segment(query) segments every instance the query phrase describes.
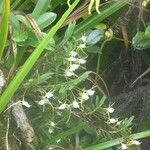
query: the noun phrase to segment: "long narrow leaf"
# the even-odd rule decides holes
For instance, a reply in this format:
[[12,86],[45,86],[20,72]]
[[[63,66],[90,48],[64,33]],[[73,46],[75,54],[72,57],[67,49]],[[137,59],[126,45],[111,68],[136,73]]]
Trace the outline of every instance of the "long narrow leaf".
[[48,44],[50,40],[55,34],[57,31],[61,26],[65,20],[75,7],[79,2],[81,0],[75,0],[75,1],[71,6],[63,15],[59,21],[57,23],[49,32],[47,35],[34,51],[27,60],[23,66],[18,72],[12,81],[4,92],[0,98],[0,114],[3,111],[13,95],[20,85],[24,79],[35,63],[44,49]]
[[108,8],[104,7],[103,9],[105,10],[101,10],[101,13],[100,14],[94,13],[96,14],[92,15],[88,18],[82,22],[77,26],[76,26],[74,34],[77,35],[81,33],[82,33],[90,28],[94,27],[96,24],[102,21],[116,12],[122,8],[126,5],[128,4],[123,0],[120,0],[116,2],[109,7]]
[[[115,146],[122,143],[123,142],[123,138],[118,138],[113,140],[112,140],[99,144],[95,145],[85,149],[86,150],[103,150],[109,148],[113,146]],[[131,135],[131,138],[135,140],[136,139],[142,139],[140,138],[150,137],[150,130],[149,130],[147,131],[146,131],[134,134]]]
[[1,24],[0,25],[0,62],[1,60],[5,46],[7,38],[8,30],[9,22],[10,8],[10,0],[5,0],[4,3],[4,10]]

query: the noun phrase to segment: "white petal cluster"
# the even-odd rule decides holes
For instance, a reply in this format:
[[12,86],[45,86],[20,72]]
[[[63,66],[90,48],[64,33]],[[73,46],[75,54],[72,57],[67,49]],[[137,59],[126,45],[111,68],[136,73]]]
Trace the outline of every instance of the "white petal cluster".
[[109,106],[107,109],[108,113],[113,113],[115,109]]
[[90,97],[91,96],[94,95],[95,91],[91,89],[90,89],[86,91]]
[[72,105],[74,109],[75,108],[79,108],[80,107],[78,102],[77,101],[73,101]]
[[136,145],[140,145],[142,143],[136,140],[134,140],[133,139],[132,144]]
[[122,150],[126,150],[128,148],[127,145],[123,143],[122,145],[121,143],[121,148]]
[[113,124],[118,122],[118,119],[116,118],[110,118],[109,121],[110,124]]
[[87,92],[83,92],[82,94],[81,92],[81,99],[86,101],[87,100],[89,99],[89,96]]
[[66,104],[63,104],[59,106],[58,109],[61,110],[67,109],[66,108]]
[[45,94],[45,98],[50,99],[48,98],[54,97],[53,93],[54,92],[50,91]]
[[70,66],[69,64],[68,69],[65,70],[65,76],[70,77],[76,74],[73,72],[76,71],[80,66],[80,64],[85,64],[86,62],[86,60],[81,58],[79,58],[81,59],[77,58],[77,52],[75,51],[71,51],[69,55],[70,57],[66,59],[70,62]]

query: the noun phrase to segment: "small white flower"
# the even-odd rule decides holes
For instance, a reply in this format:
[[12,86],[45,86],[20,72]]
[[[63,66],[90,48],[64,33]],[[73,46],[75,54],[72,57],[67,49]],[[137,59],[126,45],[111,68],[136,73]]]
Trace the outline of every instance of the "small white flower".
[[46,93],[45,97],[48,99],[54,96],[53,94],[54,93],[50,91]]
[[69,69],[70,71],[74,71],[78,69],[79,68],[79,64],[71,64]]
[[68,60],[69,61],[74,62],[78,59],[72,56],[66,60]]
[[53,129],[51,128],[50,127],[48,131],[51,135],[53,133]]
[[68,77],[70,77],[74,75],[74,73],[72,71],[68,70],[66,70],[65,75]]
[[126,150],[127,149],[127,145],[125,144],[121,144],[121,148],[122,150]]
[[86,42],[87,37],[86,36],[82,36],[81,39],[85,44]]
[[107,110],[109,113],[113,113],[115,109],[109,106],[107,109]]
[[39,106],[40,105],[48,104],[49,102],[49,100],[44,98],[43,96],[43,99],[38,102]]
[[81,94],[81,99],[86,100],[90,99],[89,98],[89,97],[88,93],[84,92]]
[[59,106],[58,109],[63,110],[66,108],[66,104],[63,104]]
[[60,139],[55,142],[57,143],[61,142],[61,139]]
[[115,118],[111,118],[110,120],[109,118],[109,123],[113,124],[117,122],[119,120]]
[[73,101],[72,106],[73,104],[73,108],[79,108],[80,107],[78,102],[77,101]]
[[82,44],[80,44],[79,47],[81,49],[86,48],[86,44],[84,43]]
[[40,105],[44,105],[45,104],[45,100],[43,99],[39,101],[38,104]]
[[117,124],[118,125],[120,125],[122,121],[118,121]]
[[53,121],[52,123],[51,121],[50,126],[54,127],[56,125]]
[[27,102],[25,101],[20,102],[23,103],[21,104],[28,108],[32,106]]
[[91,96],[95,93],[95,91],[91,89],[90,89],[88,90],[87,91],[88,95]]
[[84,59],[78,59],[79,63],[81,64],[85,64],[86,62],[86,60]]
[[70,54],[71,57],[75,57],[77,54],[77,52],[73,51],[71,51]]
[[142,143],[136,140],[133,140],[132,143],[136,145],[140,145]]

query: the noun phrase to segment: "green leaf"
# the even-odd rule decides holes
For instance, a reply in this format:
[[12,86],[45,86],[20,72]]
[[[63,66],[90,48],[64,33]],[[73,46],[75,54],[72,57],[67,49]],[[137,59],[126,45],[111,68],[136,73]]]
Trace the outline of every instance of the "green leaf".
[[67,41],[72,35],[76,24],[75,20],[74,22],[70,23],[65,33],[65,35],[63,41]]
[[95,54],[100,53],[101,55],[101,48],[97,46],[93,45],[89,46],[88,45],[85,49],[85,51],[87,51],[89,53],[97,53]]
[[65,93],[66,91],[71,90],[75,87],[77,86],[75,85],[79,85],[78,84],[86,79],[87,79],[87,78],[91,72],[92,71],[88,71],[84,73],[76,79],[69,81],[64,85],[62,87],[59,92],[61,93]]
[[137,32],[135,36],[133,37],[132,42],[133,46],[138,50],[142,50],[150,48],[150,37],[148,36],[143,32]]
[[40,17],[41,15],[45,13],[48,8],[51,1],[52,0],[38,0],[38,1],[32,13],[32,15],[35,19]]
[[0,62],[1,60],[5,46],[7,39],[8,29],[9,23],[10,9],[10,0],[4,0],[4,5],[3,6],[4,8],[3,9],[4,11],[3,12],[2,21],[0,25]]
[[43,14],[39,17],[38,16],[37,22],[41,30],[45,28],[51,24],[53,22],[54,22],[57,16],[58,15],[52,12],[48,12]]
[[77,126],[67,130],[68,131],[63,131],[59,134],[54,136],[55,137],[50,136],[48,140],[45,141],[43,146],[45,146],[49,144],[53,143],[58,140],[60,139],[64,139],[73,134],[77,133],[82,130],[86,128],[88,126],[84,123],[81,124]]
[[[94,145],[90,147],[85,149],[86,150],[106,150],[106,149],[111,147],[114,146],[115,146],[122,143],[124,139],[122,138],[118,138],[113,140],[112,140],[105,142],[104,142],[100,144]],[[132,133],[131,138],[133,138],[135,140],[147,137],[150,137],[150,130],[142,132],[139,133],[133,134]]]
[[86,31],[90,28],[92,28],[97,25],[97,24],[113,14],[124,7],[125,6],[127,5],[126,1],[120,0],[107,7],[105,7],[101,8],[101,13],[99,14],[95,13],[89,17],[85,20],[80,23],[80,24],[76,26],[74,34],[76,35],[80,35],[82,33]]
[[19,29],[20,27],[19,21],[17,17],[16,18],[16,14],[15,16],[12,12],[11,14],[10,21],[13,28]]
[[93,45],[100,41],[102,41],[104,38],[104,30],[93,30],[87,37],[86,43],[89,45]]
[[16,17],[19,21],[25,25],[27,26],[25,27],[29,27],[27,28],[32,29],[32,27],[30,23],[25,16],[21,15],[16,15]]
[[16,42],[25,42],[27,40],[28,36],[28,35],[27,31],[24,31],[19,29],[15,29],[13,35],[12,39]]
[[53,76],[50,76],[54,73],[49,72],[51,73],[46,73],[38,76],[38,77],[33,79],[29,79],[24,85],[26,87],[30,86],[34,86],[44,83]]

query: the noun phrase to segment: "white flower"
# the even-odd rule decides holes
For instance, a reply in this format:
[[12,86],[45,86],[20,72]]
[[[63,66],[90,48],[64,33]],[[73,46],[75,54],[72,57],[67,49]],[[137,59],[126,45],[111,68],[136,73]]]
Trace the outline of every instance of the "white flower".
[[39,101],[38,104],[40,105],[44,105],[45,104],[45,100],[43,99]]
[[48,99],[54,96],[53,94],[54,93],[50,91],[46,93],[45,97]]
[[63,104],[59,106],[58,109],[63,110],[66,108],[66,104]]
[[86,60],[84,59],[78,59],[79,63],[81,64],[85,64],[86,62]]
[[132,143],[136,145],[140,145],[142,143],[136,140],[133,140]]
[[43,105],[49,103],[49,100],[44,98],[43,96],[43,99],[38,102],[39,105]]
[[87,37],[86,36],[82,36],[81,39],[85,44],[86,42]]
[[75,57],[77,54],[77,52],[73,51],[71,51],[70,54],[71,57]]
[[56,141],[57,143],[61,142],[61,139],[60,139]]
[[65,73],[66,76],[69,77],[73,76],[74,74],[72,71],[68,70],[66,70]]
[[110,118],[109,121],[109,123],[113,124],[117,122],[119,120],[116,118]]
[[66,60],[68,60],[69,61],[74,62],[78,59],[72,56]]
[[118,125],[120,125],[122,121],[118,121],[117,124]]
[[91,96],[96,92],[94,90],[90,89],[85,92],[87,92],[89,96]]
[[107,110],[109,113],[113,113],[115,109],[109,106],[107,109]]
[[121,144],[121,149],[123,150],[127,149],[127,145],[125,144]]
[[82,44],[80,44],[79,47],[81,49],[86,48],[86,44],[84,43]]
[[28,108],[32,106],[26,101],[21,101],[21,104]]
[[48,130],[50,134],[53,133],[53,129],[52,128],[48,128],[50,129]]
[[81,94],[81,99],[86,100],[90,99],[89,98],[89,97],[88,93],[84,92]]
[[53,121],[52,123],[51,121],[50,126],[54,127],[56,125]]
[[79,108],[80,107],[78,102],[77,101],[73,101],[72,106],[73,104],[73,108]]
[[79,68],[79,64],[71,64],[69,69],[70,71],[74,71],[78,69]]

